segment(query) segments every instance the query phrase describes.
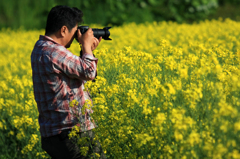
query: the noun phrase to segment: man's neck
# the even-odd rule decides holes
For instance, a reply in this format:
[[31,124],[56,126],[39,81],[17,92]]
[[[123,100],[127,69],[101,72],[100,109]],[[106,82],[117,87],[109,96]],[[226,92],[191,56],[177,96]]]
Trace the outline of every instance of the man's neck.
[[53,40],[59,44],[63,45],[64,47],[64,45],[63,41],[61,37],[55,34],[50,34],[52,35],[45,35],[47,36],[53,39]]

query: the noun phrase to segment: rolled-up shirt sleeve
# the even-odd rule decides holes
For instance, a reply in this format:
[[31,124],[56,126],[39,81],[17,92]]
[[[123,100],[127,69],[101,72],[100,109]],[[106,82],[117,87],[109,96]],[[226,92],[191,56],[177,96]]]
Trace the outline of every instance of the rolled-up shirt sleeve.
[[71,52],[64,48],[59,49],[55,50],[52,53],[51,60],[53,65],[52,65],[54,72],[59,73],[61,72],[64,73],[71,78],[76,78],[82,80],[92,80],[95,78],[97,70],[97,65],[98,59],[93,56],[90,54],[84,54],[81,59],[80,57],[73,54]]

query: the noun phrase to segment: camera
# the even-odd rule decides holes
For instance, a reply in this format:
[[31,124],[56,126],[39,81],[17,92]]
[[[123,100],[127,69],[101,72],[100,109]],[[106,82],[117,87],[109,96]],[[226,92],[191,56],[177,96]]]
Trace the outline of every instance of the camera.
[[[101,37],[103,38],[101,39],[108,40],[113,40],[109,38],[110,34],[109,29],[112,27],[104,27],[103,29],[93,28],[92,29],[94,36],[95,37],[98,39]],[[81,34],[84,34],[89,28],[89,26],[78,26],[77,30],[78,29],[80,29]],[[77,33],[76,31],[76,33],[75,38],[78,42]]]

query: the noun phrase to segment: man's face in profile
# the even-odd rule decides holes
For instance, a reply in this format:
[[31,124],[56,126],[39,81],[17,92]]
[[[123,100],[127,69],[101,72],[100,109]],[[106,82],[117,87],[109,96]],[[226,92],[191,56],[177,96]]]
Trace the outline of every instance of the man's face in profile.
[[73,41],[75,37],[75,34],[77,30],[77,26],[79,25],[75,24],[77,25],[73,28],[72,29],[70,32],[68,29],[68,34],[67,32],[65,39],[66,37],[66,41],[68,43],[64,46],[67,48],[68,48],[72,45],[71,44]]

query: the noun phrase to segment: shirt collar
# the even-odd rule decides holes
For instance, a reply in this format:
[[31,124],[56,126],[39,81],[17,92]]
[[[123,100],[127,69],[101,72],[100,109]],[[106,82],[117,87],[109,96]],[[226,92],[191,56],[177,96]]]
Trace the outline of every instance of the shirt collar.
[[45,35],[40,35],[39,40],[45,40],[52,41],[54,43],[59,44],[50,37]]

